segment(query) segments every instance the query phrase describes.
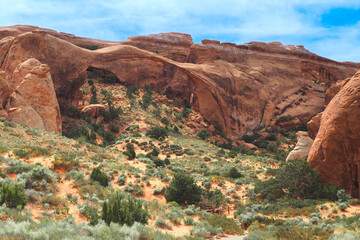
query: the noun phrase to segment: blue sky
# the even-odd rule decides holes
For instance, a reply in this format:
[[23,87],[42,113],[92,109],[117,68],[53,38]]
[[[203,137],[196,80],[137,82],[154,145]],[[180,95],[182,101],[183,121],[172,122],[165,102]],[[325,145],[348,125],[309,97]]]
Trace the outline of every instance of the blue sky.
[[312,52],[339,61],[355,61],[360,62],[360,0],[224,0],[220,1],[202,0],[106,0],[99,1],[91,0],[0,0],[0,26],[6,26],[18,24],[34,25],[74,34],[80,36],[116,41],[126,40],[129,36],[149,34],[163,32],[181,32],[191,34],[195,42],[199,42],[203,39],[215,39],[226,42],[242,43],[252,41],[280,41],[286,44],[303,45]]

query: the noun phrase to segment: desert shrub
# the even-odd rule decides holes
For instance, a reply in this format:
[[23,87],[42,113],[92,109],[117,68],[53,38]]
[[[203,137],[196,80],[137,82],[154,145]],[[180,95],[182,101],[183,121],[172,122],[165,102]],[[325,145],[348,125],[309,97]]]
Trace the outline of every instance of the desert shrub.
[[174,201],[178,203],[179,204],[191,204],[196,203],[200,201],[201,192],[202,192],[201,188],[195,184],[194,179],[192,176],[182,173],[177,173],[172,180],[171,183],[166,190],[165,195],[167,202],[171,202]]
[[76,155],[71,153],[66,153],[68,154],[63,154],[55,155],[55,160],[53,161],[53,165],[54,169],[56,169],[62,167],[63,167],[68,170],[79,166],[79,161],[76,157]]
[[160,139],[164,139],[168,136],[168,132],[165,128],[161,127],[156,126],[158,127],[153,127],[149,130],[146,132],[146,136],[148,136],[155,139],[160,140]]
[[142,99],[141,106],[145,109],[147,109],[150,104],[151,104],[153,100],[152,93],[151,89],[147,86],[149,85],[145,85],[144,89],[145,91],[144,96],[143,94]]
[[338,206],[341,211],[345,211],[347,209],[348,205],[346,202],[341,202]]
[[105,173],[101,171],[100,167],[95,167],[97,168],[94,168],[90,176],[90,178],[91,180],[99,182],[100,184],[101,185],[105,187],[108,186],[108,181],[109,181],[108,177]]
[[138,200],[135,199],[129,195],[119,191],[112,195],[109,200],[105,201],[102,208],[102,214],[101,218],[109,225],[111,222],[118,223],[122,225],[125,224],[131,226],[135,222],[139,222],[143,224],[147,224],[148,218],[148,214],[147,210],[143,208],[143,204]]
[[116,109],[110,101],[108,102],[109,108],[109,109],[104,112],[104,121],[106,122],[110,122],[114,120],[119,119],[119,116],[122,112],[122,110],[120,106],[117,108]]
[[282,197],[286,195],[290,198],[301,198],[316,199],[321,195],[322,191],[322,187],[319,175],[317,171],[312,169],[308,162],[306,161],[296,159],[294,160],[290,160],[286,163],[279,169],[275,173],[275,178],[272,178],[264,182],[257,182],[255,187],[255,191],[259,196],[259,197],[264,199],[273,200]]
[[120,129],[120,127],[116,125],[110,125],[110,128],[111,132],[116,133],[118,133]]
[[118,80],[116,76],[114,74],[110,73],[108,74],[107,74],[101,78],[100,77],[100,81],[106,84],[112,84],[117,82]]
[[131,99],[135,96],[132,96],[135,94],[136,96],[138,89],[136,86],[131,86],[127,89],[126,94],[126,96],[130,99]]
[[95,225],[98,224],[100,217],[98,213],[98,212],[97,208],[93,207],[90,206],[86,204],[86,205],[79,209],[79,210],[87,219],[90,223],[91,225]]
[[123,173],[118,177],[117,182],[119,185],[124,185],[126,183],[126,179],[127,177],[125,173]]
[[134,145],[131,143],[127,143],[126,145],[127,151],[124,151],[123,154],[127,156],[128,156],[128,160],[131,160],[135,158],[136,156],[135,150],[134,149]]
[[158,189],[154,189],[153,194],[156,195],[163,195],[166,189],[166,188],[164,185],[163,187]]
[[348,194],[346,194],[344,189],[341,189],[337,191],[337,198],[339,202],[346,202],[351,199],[351,196]]
[[24,189],[17,184],[3,184],[1,188],[0,197],[0,205],[2,205],[5,203],[7,207],[12,208],[19,208],[23,209],[26,204],[27,204],[28,200],[26,196],[25,197]]
[[95,44],[90,45],[84,47],[90,50],[95,50],[99,49],[99,46]]
[[244,227],[246,228],[250,226],[252,222],[257,221],[261,223],[262,222],[264,222],[265,218],[264,216],[258,214],[258,205],[257,207],[254,203],[251,207],[247,207],[243,210],[242,208],[238,208],[236,212],[235,211],[234,216],[244,223]]
[[192,110],[189,108],[185,107],[182,111],[181,115],[182,113],[182,117],[187,118],[188,117],[191,112],[192,114]]
[[279,117],[276,121],[276,125],[277,124],[284,122],[290,121],[294,119],[294,117],[290,115],[285,115],[287,116],[283,116]]
[[156,220],[155,225],[160,228],[172,229],[172,228],[171,224],[165,221],[162,217],[158,217]]
[[106,131],[103,133],[103,135],[104,141],[110,144],[114,142],[116,140],[116,136],[110,132]]
[[253,142],[260,137],[260,134],[256,133],[255,133],[251,135],[243,135],[242,140],[243,140],[248,143],[252,143]]
[[131,184],[131,183],[127,185],[126,185],[124,189],[124,191],[130,193],[135,196],[143,196],[144,193],[142,189],[139,185],[135,184]]
[[203,140],[207,139],[209,136],[209,134],[207,130],[205,129],[203,129],[197,133],[197,137],[201,138]]
[[164,161],[158,158],[154,158],[153,161],[156,167],[164,167],[165,165]]
[[165,91],[164,94],[165,95],[168,97],[166,98],[173,99],[174,95],[173,97],[174,93],[172,87],[168,86]]
[[212,214],[205,218],[207,222],[211,225],[215,227],[221,227],[223,233],[230,234],[239,234],[243,233],[243,230],[232,220],[223,215]]
[[17,156],[21,158],[27,158],[41,156],[46,156],[50,155],[50,153],[48,149],[37,146],[23,146],[19,148],[12,151]]
[[226,175],[227,177],[235,179],[243,177],[243,175],[234,167],[232,167],[228,173]]
[[226,202],[226,198],[224,194],[222,194],[222,192],[217,189],[213,191],[207,190],[203,190],[200,201],[200,207],[203,209],[209,210],[212,212],[214,212],[216,208],[217,209],[223,207],[223,206]]
[[166,126],[170,125],[169,124],[169,122],[168,118],[164,117],[162,118],[161,119],[161,123],[162,123]]
[[193,217],[189,216],[187,216],[186,218],[185,216],[184,223],[186,225],[193,225],[194,221]]
[[228,155],[230,156],[228,157],[235,158],[237,156],[237,152],[235,150],[231,150]]

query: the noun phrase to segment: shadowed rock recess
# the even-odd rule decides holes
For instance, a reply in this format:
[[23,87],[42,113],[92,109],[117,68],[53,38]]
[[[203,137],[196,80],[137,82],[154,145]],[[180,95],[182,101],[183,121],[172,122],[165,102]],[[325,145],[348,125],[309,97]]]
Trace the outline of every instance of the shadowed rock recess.
[[[234,139],[255,129],[259,125],[272,126],[278,117],[290,115],[305,123],[324,109],[326,87],[337,81],[351,76],[360,68],[359,64],[347,62],[338,62],[321,57],[308,51],[301,46],[283,45],[277,42],[269,43],[251,42],[243,45],[207,40],[203,40],[201,44],[195,44],[189,34],[168,33],[137,37],[132,37],[122,42],[110,42],[78,37],[68,34],[31,26],[0,27],[0,48],[1,76],[11,75],[21,63],[33,57],[49,67],[57,99],[62,110],[71,105],[76,106],[81,98],[80,87],[84,84],[87,69],[96,68],[113,73],[119,82],[127,86],[133,85],[141,87],[147,84],[155,91],[164,92],[167,87],[171,86],[176,96],[188,100],[193,109],[201,113],[205,120],[210,122]],[[4,115],[9,114],[9,109],[5,107],[10,101],[10,96],[17,86],[12,78],[2,80],[0,113]],[[86,49],[94,45],[101,48],[93,51]]]

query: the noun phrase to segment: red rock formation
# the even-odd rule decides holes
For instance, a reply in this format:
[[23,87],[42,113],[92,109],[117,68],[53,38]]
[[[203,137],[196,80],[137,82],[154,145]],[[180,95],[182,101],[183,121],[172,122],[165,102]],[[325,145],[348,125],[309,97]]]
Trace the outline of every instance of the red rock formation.
[[14,90],[6,100],[5,112],[9,120],[21,124],[27,124],[33,126],[52,132],[61,133],[61,118],[60,111],[48,66],[39,62],[38,60],[31,58],[18,65],[13,74],[14,75],[8,77],[9,82],[16,86]]
[[360,70],[343,85],[339,92],[334,96],[322,114],[321,119],[320,128],[317,134],[309,155],[308,160],[312,167],[318,170],[321,178],[325,182],[337,185],[343,188],[354,197],[360,198],[359,185],[360,181],[360,126],[359,122],[360,116]]
[[[109,42],[76,37],[72,35],[29,26],[0,27],[0,48],[1,70],[12,73],[18,64],[32,57],[49,65],[59,103],[62,108],[75,104],[81,96],[78,89],[84,83],[86,70],[90,68],[99,68],[115,74],[120,83],[141,87],[148,83],[157,92],[164,92],[167,87],[172,86],[175,96],[190,100],[193,109],[201,113],[205,120],[210,122],[235,139],[260,125],[271,126],[279,116],[291,115],[305,123],[324,109],[325,85],[353,75],[360,65],[353,63],[339,63],[313,54],[299,46],[282,45],[281,43],[262,43],[254,42],[242,45],[206,40],[201,44],[194,44],[190,35],[177,33],[160,34],[141,37],[133,37],[123,42]],[[95,44],[103,48],[93,51],[81,47]],[[13,89],[14,85],[8,86]]]

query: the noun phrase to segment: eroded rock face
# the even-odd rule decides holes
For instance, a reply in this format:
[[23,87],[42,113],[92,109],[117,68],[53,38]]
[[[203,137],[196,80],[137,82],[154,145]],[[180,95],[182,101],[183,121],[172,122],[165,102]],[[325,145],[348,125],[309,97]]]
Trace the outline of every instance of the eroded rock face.
[[359,122],[360,116],[360,70],[341,87],[340,91],[331,100],[322,114],[321,118],[320,127],[308,157],[309,162],[313,168],[318,170],[322,181],[337,185],[343,188],[354,197],[360,198],[359,184],[360,182],[360,126]]
[[[13,72],[18,65],[29,58],[35,58],[50,67],[56,93],[61,108],[65,109],[71,105],[76,105],[81,98],[80,87],[85,82],[86,70],[90,68],[98,68],[113,73],[121,83],[127,86],[134,85],[141,87],[148,83],[154,91],[164,92],[167,87],[172,87],[175,96],[189,100],[193,109],[201,113],[205,120],[220,128],[226,134],[234,139],[253,130],[259,125],[272,126],[279,116],[291,115],[303,123],[308,122],[311,118],[324,109],[326,83],[332,83],[353,75],[360,66],[354,63],[339,63],[313,54],[300,46],[291,46],[278,43],[264,43],[254,42],[242,45],[205,40],[200,44],[194,44],[190,35],[178,33],[159,34],[140,37],[133,37],[123,42],[109,42],[83,38],[50,30],[28,26],[0,27],[0,58],[3,57],[1,67],[6,73]],[[1,92],[0,100],[8,93],[16,89],[16,83],[3,87],[10,90]],[[104,48],[93,51],[83,48],[90,45],[97,45]]]
[[60,110],[56,96],[49,68],[46,64],[41,64],[38,60],[31,58],[20,64],[18,66],[15,70],[12,76],[12,83],[17,86],[13,92],[6,101],[5,111],[7,115],[8,120],[21,124],[25,124],[56,133],[61,133],[61,119]]
[[296,135],[297,135],[297,143],[294,149],[291,151],[286,159],[286,161],[293,159],[297,159],[306,160],[310,150],[313,143],[313,141],[309,136],[307,132],[303,131],[299,131]]
[[85,114],[86,114],[91,117],[94,118],[102,117],[103,116],[106,109],[104,105],[98,104],[91,104],[86,106],[80,111]]

